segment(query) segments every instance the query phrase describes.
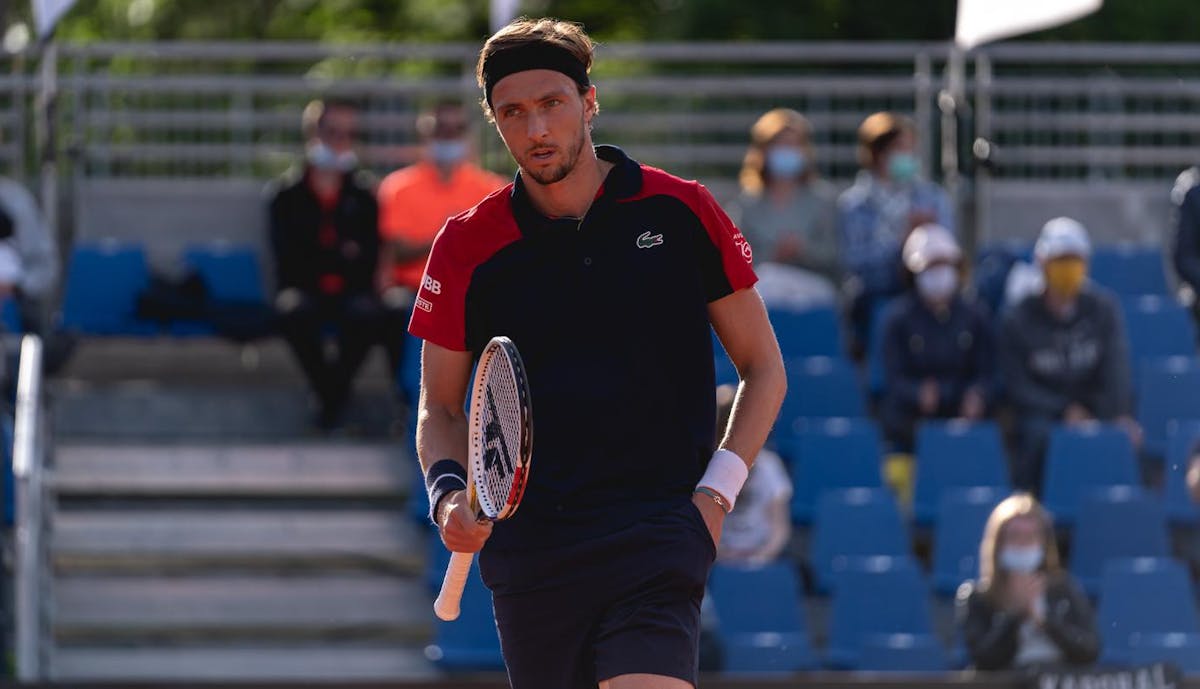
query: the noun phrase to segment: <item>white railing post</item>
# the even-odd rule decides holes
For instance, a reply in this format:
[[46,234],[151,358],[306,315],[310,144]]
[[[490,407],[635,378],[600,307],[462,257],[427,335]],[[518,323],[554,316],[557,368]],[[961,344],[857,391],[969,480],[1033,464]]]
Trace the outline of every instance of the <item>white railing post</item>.
[[44,679],[43,654],[43,626],[44,526],[43,444],[41,407],[42,341],[35,335],[26,335],[21,342],[14,427],[13,470],[16,483],[16,537],[15,558],[16,651],[17,679],[23,683]]

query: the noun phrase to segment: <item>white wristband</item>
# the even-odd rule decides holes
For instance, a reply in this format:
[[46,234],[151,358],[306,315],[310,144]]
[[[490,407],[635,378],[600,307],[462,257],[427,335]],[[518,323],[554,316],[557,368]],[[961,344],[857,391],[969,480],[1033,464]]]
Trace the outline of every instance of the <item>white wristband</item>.
[[734,508],[737,496],[742,488],[748,476],[749,470],[745,462],[735,453],[726,449],[720,449],[715,452],[698,484],[712,489],[718,492],[728,501],[730,511]]

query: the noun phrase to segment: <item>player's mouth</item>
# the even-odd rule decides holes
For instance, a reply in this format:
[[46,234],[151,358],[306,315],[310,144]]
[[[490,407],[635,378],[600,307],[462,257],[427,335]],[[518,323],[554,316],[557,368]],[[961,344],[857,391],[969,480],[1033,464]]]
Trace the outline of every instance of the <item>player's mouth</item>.
[[545,162],[550,160],[556,153],[556,149],[552,147],[542,147],[530,150],[529,155],[530,159],[537,162]]

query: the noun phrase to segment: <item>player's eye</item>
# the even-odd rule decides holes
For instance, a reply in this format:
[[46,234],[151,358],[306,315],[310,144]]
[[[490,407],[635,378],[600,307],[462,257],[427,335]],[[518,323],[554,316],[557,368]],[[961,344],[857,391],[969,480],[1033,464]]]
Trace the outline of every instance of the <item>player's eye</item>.
[[544,105],[549,108],[560,106],[562,102],[561,99],[553,98],[546,101]]
[[502,116],[506,118],[514,117],[520,114],[520,107],[513,107],[505,108],[502,112]]

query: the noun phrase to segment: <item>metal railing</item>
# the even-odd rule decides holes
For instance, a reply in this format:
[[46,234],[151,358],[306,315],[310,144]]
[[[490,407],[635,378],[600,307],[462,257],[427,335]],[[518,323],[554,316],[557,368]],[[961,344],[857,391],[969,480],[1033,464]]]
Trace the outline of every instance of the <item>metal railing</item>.
[[15,556],[16,654],[17,677],[22,683],[46,678],[48,584],[50,576],[46,542],[48,498],[46,490],[45,458],[48,450],[42,390],[42,341],[35,335],[27,335],[21,340],[16,403],[13,451],[13,471],[16,483],[16,541]]

